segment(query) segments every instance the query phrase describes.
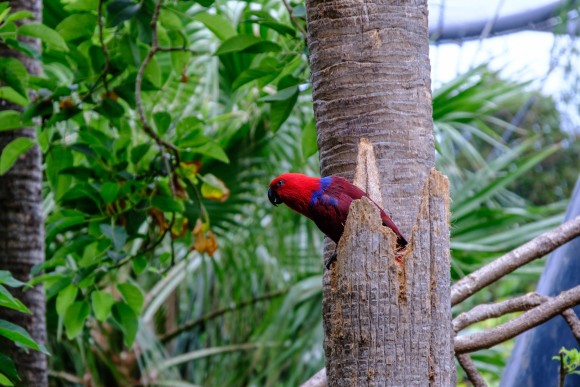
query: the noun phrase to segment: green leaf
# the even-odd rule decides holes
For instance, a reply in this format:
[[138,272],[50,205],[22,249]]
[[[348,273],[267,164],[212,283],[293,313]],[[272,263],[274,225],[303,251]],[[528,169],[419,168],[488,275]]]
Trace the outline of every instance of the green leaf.
[[107,204],[113,202],[117,197],[119,193],[119,187],[118,183],[114,182],[105,182],[100,188],[100,194],[103,199]]
[[[24,65],[18,60],[14,58],[4,57],[6,58],[0,58],[0,81],[2,81],[8,86],[12,87],[17,92],[25,98],[29,98],[27,92],[29,80],[29,74]],[[2,122],[1,118],[0,122]]]
[[16,92],[12,87],[4,86],[5,87],[0,87],[0,99],[4,99],[8,101],[12,102],[21,106],[24,106],[28,104],[29,100],[22,95]]
[[101,232],[112,242],[114,250],[118,252],[122,250],[126,242],[128,236],[125,229],[122,227],[117,226],[113,226],[106,224],[101,224],[100,227]]
[[269,102],[281,101],[285,101],[290,99],[294,97],[297,92],[298,94],[298,90],[297,86],[293,86],[286,88],[279,91],[274,95],[264,97],[260,99],[260,101]]
[[5,337],[10,340],[16,343],[35,350],[48,354],[44,346],[37,343],[34,340],[26,330],[19,326],[9,322],[5,320],[0,319],[0,335]]
[[12,141],[5,147],[0,156],[0,175],[4,174],[12,167],[19,157],[25,153],[34,146],[35,142],[31,139],[27,137],[18,137]]
[[6,23],[25,19],[33,19],[34,15],[29,11],[18,11],[9,15],[6,19]]
[[182,212],[185,210],[185,206],[181,200],[177,200],[170,197],[164,196],[154,196],[151,201],[151,205],[165,212]]
[[127,282],[117,285],[117,287],[126,303],[132,308],[136,315],[140,315],[144,302],[144,296],[142,290],[136,285],[130,282]]
[[102,322],[106,320],[110,316],[112,306],[115,302],[113,295],[108,292],[104,291],[94,291],[91,295],[92,305],[95,316],[98,320]]
[[192,18],[199,21],[202,23],[211,31],[222,41],[226,40],[236,35],[236,31],[230,22],[225,17],[221,15],[217,15],[209,14],[205,12],[201,12]]
[[274,79],[275,77],[279,75],[280,70],[278,62],[270,58],[266,58],[271,60],[266,60],[262,61],[259,66],[248,69],[244,71],[237,77],[232,86],[233,89],[235,90],[243,85],[260,78],[270,77],[270,80]]
[[131,161],[134,165],[135,164],[139,163],[151,147],[150,144],[141,144],[131,149]]
[[65,41],[61,36],[61,35],[51,28],[43,24],[29,23],[31,24],[23,24],[18,30],[18,34],[32,37],[37,38],[46,43],[48,47],[57,51],[61,51],[66,52],[69,50],[67,45]]
[[157,129],[157,133],[160,135],[164,135],[167,131],[171,123],[172,119],[171,115],[169,113],[165,112],[158,112],[153,114],[153,118]]
[[135,339],[138,329],[139,322],[136,315],[132,308],[126,304],[121,302],[118,302],[113,305],[112,310],[112,315],[114,320],[119,326],[123,332],[124,336],[124,342],[127,347],[131,347]]
[[222,43],[215,53],[216,56],[237,52],[252,53],[275,52],[280,51],[281,47],[275,43],[268,41],[264,41],[252,35],[237,35],[226,40]]
[[[296,87],[293,94],[288,99],[284,100],[276,100],[273,102],[271,102],[270,115],[270,122],[272,130],[276,132],[287,119],[290,115],[297,101],[299,93],[298,88]],[[288,89],[282,90],[286,95]],[[280,94],[281,92],[277,93]]]
[[107,5],[107,9],[109,16],[111,25],[116,26],[134,17],[141,9],[141,3],[136,3],[132,1],[128,0],[119,0],[111,2]]
[[16,129],[22,127],[22,125],[19,112],[12,110],[5,110],[0,112],[0,131]]
[[0,307],[4,307],[19,311],[25,313],[30,314],[29,309],[19,300],[12,295],[4,286],[0,285]]
[[[3,375],[8,379],[15,382],[20,381],[20,377],[19,376],[15,365],[12,359],[8,356],[0,352],[0,369]],[[14,384],[4,384],[7,386],[10,386]]]
[[10,287],[20,287],[26,284],[14,278],[10,272],[6,270],[0,270],[0,284],[2,284],[6,285]]
[[89,304],[85,301],[77,301],[71,305],[65,313],[64,322],[65,327],[67,336],[69,339],[73,339],[77,337],[82,331],[86,320],[90,313],[90,309]]
[[189,149],[192,152],[201,154],[215,159],[221,161],[225,163],[229,163],[229,159],[224,150],[216,143],[211,141],[197,147],[193,147]]
[[148,80],[155,89],[160,89],[162,82],[162,76],[160,67],[155,57],[153,57],[148,64],[145,70],[144,75],[145,79]]
[[138,256],[132,260],[133,268],[134,271],[136,275],[138,275],[142,273],[146,268],[148,263],[147,259],[141,255]]
[[302,145],[302,151],[304,158],[308,158],[316,153],[318,149],[317,146],[317,134],[315,124],[316,123],[312,120],[303,128],[301,141]]
[[291,27],[287,25],[275,21],[269,20],[251,20],[252,22],[257,23],[262,26],[266,27],[275,31],[279,33],[280,34],[289,36],[294,37],[296,34],[296,30]]
[[62,37],[65,41],[69,41],[84,37],[91,37],[95,30],[97,23],[97,16],[90,13],[75,13],[75,14],[68,16],[57,25],[56,30]]
[[73,303],[76,299],[78,292],[78,288],[75,284],[71,284],[59,292],[56,301],[56,308],[58,315],[64,317],[68,309]]

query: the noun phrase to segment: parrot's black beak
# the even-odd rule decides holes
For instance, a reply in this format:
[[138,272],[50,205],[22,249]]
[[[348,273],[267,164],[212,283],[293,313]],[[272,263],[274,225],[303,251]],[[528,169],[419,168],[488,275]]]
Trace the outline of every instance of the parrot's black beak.
[[270,188],[268,191],[268,197],[270,202],[275,206],[282,203],[282,201],[276,193]]

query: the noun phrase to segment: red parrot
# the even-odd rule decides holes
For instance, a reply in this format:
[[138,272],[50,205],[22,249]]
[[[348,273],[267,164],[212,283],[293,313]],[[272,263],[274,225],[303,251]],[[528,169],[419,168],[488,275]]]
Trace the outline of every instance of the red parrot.
[[320,230],[337,244],[343,233],[351,201],[367,197],[379,208],[383,225],[390,228],[397,235],[397,249],[400,250],[406,246],[407,242],[389,216],[373,201],[369,198],[368,194],[342,177],[336,176],[329,176],[322,178],[317,178],[295,173],[285,173],[272,180],[268,193],[268,198],[274,206],[283,203],[295,211],[313,220]]

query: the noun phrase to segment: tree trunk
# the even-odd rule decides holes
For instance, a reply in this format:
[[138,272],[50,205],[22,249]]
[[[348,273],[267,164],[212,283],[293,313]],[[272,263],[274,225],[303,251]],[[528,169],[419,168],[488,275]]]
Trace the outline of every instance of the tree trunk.
[[[448,193],[446,180],[433,170],[434,152],[427,17],[427,1],[380,1],[362,2],[347,0],[307,0],[310,60],[313,88],[313,97],[322,175],[339,175],[352,180],[357,162],[357,152],[361,138],[366,137],[373,145],[379,172],[379,182],[386,211],[411,243],[404,257],[395,258],[394,247],[382,230],[364,222],[365,212],[354,222],[352,239],[339,248],[338,265],[325,272],[323,309],[327,373],[329,385],[454,385],[455,370],[453,358],[449,290],[449,264],[447,210]],[[326,256],[335,249],[327,242]],[[356,229],[354,223],[366,230]]]
[[[42,183],[41,154],[39,148],[35,146],[25,154],[21,156],[9,172],[0,177],[0,270],[9,270],[18,280],[27,281],[30,277],[31,267],[44,261],[44,233],[42,213]],[[24,292],[17,290],[13,292],[33,313],[28,315],[5,308],[0,308],[0,317],[25,328],[38,343],[46,343],[45,314],[45,299],[42,287],[38,286]],[[9,350],[25,386],[48,386],[47,361],[46,356],[40,352],[34,351],[25,352],[12,345]],[[35,60],[0,43],[0,57],[14,57],[21,60],[31,74],[40,74],[40,65]],[[41,2],[37,0],[10,0],[11,11],[26,10],[32,12],[37,23],[41,17]],[[0,151],[15,138],[22,137],[35,138],[34,128],[23,128],[18,130],[0,131]],[[19,107],[0,99],[0,110],[17,109]],[[40,43],[31,39],[26,41],[40,51]]]

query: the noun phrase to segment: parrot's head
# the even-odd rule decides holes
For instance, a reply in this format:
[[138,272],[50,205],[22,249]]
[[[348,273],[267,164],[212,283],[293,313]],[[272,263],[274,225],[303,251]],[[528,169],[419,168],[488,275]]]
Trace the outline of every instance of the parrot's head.
[[277,177],[271,181],[268,192],[268,197],[271,203],[275,206],[284,203],[296,210],[308,204],[311,198],[312,192],[319,188],[318,182],[320,179],[307,176],[302,174],[294,173],[286,173]]

